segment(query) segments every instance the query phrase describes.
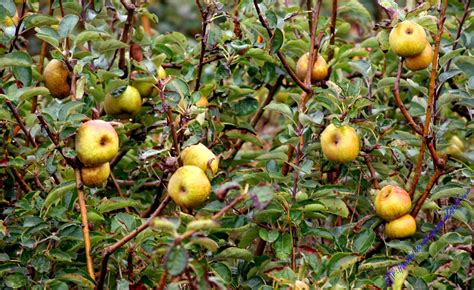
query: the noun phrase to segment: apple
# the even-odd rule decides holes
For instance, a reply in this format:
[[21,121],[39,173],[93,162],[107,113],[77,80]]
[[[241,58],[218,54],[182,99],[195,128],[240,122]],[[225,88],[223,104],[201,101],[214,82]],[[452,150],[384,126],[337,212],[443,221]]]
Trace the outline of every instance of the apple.
[[136,115],[140,111],[142,104],[142,100],[139,91],[135,87],[128,85],[124,90],[118,89],[111,93],[106,95],[104,102],[104,107],[105,111],[108,115],[115,116],[125,119]]
[[449,144],[445,151],[446,154],[452,155],[456,157],[462,156],[463,152],[465,148],[463,141],[457,136],[453,136],[449,139],[448,144]]
[[[318,81],[323,80],[327,77],[328,73],[328,66],[324,58],[319,54],[318,54],[311,73],[311,82],[315,82]],[[309,53],[307,53],[302,56],[299,59],[296,66],[296,73],[299,78],[304,81],[307,72],[309,59]]]
[[374,204],[375,204],[375,209],[378,216],[388,221],[396,219],[406,214],[410,210],[411,206],[411,199],[409,194],[403,189],[397,186],[391,185],[386,185],[377,193]]
[[201,96],[200,99],[194,104],[198,107],[207,107],[209,104],[208,100],[205,96]]
[[100,120],[92,120],[82,124],[76,132],[75,142],[75,146],[77,157],[86,167],[93,167],[111,161],[117,153],[119,148],[119,138],[114,128],[107,122]]
[[110,172],[110,166],[109,162],[108,162],[92,167],[82,167],[81,170],[81,175],[83,184],[90,187],[97,187],[101,186],[105,183],[109,176]]
[[391,48],[397,55],[405,57],[409,57],[417,55],[421,53],[425,48],[427,43],[427,39],[426,34],[423,27],[418,24],[410,20],[406,20],[402,22],[397,24],[391,31],[389,35],[389,43]]
[[294,290],[310,290],[310,287],[304,282],[300,280],[296,280],[294,284]]
[[198,167],[190,165],[186,165],[179,168],[171,177],[168,184],[168,193],[175,203],[180,206],[186,208],[195,208],[202,204],[209,196],[211,188],[210,182],[203,170]]
[[405,215],[389,222],[385,226],[385,233],[389,239],[396,239],[410,237],[416,233],[416,222],[414,218],[409,214],[405,214]]
[[427,42],[425,47],[423,51],[419,54],[411,57],[407,57],[405,60],[405,66],[409,69],[413,71],[415,71],[427,68],[431,63],[433,58],[433,51],[431,46],[429,42]]
[[[157,96],[158,95],[158,91],[156,87],[155,86],[155,82],[153,78],[149,77],[150,78],[136,79],[130,84],[133,86],[138,90],[142,98],[153,98]],[[158,67],[157,76],[158,81],[167,77],[167,74],[164,68],[161,65]]]
[[358,135],[354,129],[348,125],[344,125],[338,128],[333,124],[328,125],[321,134],[321,144],[322,150],[326,158],[331,161],[339,163],[345,163],[353,161],[357,157],[359,153],[360,147]]
[[[208,169],[210,169],[211,176],[213,176],[217,173],[219,164],[219,160],[214,153],[201,143],[194,145],[185,148],[181,153],[181,159],[184,165],[193,165],[198,167],[205,172],[208,172]],[[207,167],[209,163],[210,167]]]
[[50,92],[51,96],[62,99],[70,95],[70,85],[69,72],[65,65],[62,61],[56,59],[52,59],[47,65],[44,70],[43,75],[45,86]]

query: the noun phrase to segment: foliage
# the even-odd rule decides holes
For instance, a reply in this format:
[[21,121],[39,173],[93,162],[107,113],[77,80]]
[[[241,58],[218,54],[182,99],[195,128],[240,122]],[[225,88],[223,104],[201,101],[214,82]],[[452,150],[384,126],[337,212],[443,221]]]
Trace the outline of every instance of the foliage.
[[[302,280],[315,289],[385,288],[384,276],[390,267],[403,261],[443,217],[443,208],[447,208],[473,184],[474,125],[472,121],[474,81],[474,19],[461,1],[449,1],[439,51],[439,64],[435,69],[435,90],[429,90],[432,68],[414,72],[402,68],[399,95],[418,126],[425,123],[430,97],[435,99],[429,135],[418,134],[411,127],[393,99],[399,59],[388,47],[389,28],[402,19],[413,19],[425,28],[434,47],[443,9],[428,1],[416,7],[400,7],[393,1],[339,1],[334,41],[331,45],[331,2],[323,1],[316,32],[323,32],[318,52],[325,57],[332,71],[328,80],[311,85],[312,94],[306,103],[304,90],[288,75],[299,57],[310,50],[310,32],[306,3],[300,8],[300,1],[171,1],[130,5],[130,1],[52,1],[50,17],[46,0],[20,1],[4,0],[0,4],[0,20],[19,14],[19,27],[0,23],[0,249],[0,288],[66,289],[75,285],[90,289],[98,282],[106,249],[142,225],[145,229],[111,253],[106,268],[105,287],[112,289],[163,288],[218,289],[285,289]],[[472,286],[472,204],[466,199],[426,246],[418,251],[408,266],[409,274],[404,286],[414,289]],[[120,152],[112,165],[114,174],[103,188],[84,188],[95,280],[87,273],[85,245],[78,200],[80,186],[76,186],[74,170],[74,133],[83,121],[97,117],[113,122],[120,139]],[[178,167],[178,150],[201,141],[221,158],[219,173],[212,181],[211,198],[199,209],[187,211],[165,201],[167,180]],[[419,180],[414,186],[413,206],[427,189],[428,195],[417,217],[417,234],[405,240],[384,240],[382,220],[374,215],[373,202],[376,187],[393,183],[410,190],[422,148]],[[101,110],[104,97],[138,77],[150,77],[162,94],[145,99],[139,114],[128,120],[115,120]],[[355,161],[341,165],[329,162],[322,154],[319,134],[329,124],[351,124],[359,134],[363,150]],[[73,79],[71,97],[61,100],[51,98],[40,73],[47,62],[45,58],[66,60]],[[442,154],[453,134],[463,139],[467,150],[455,157]],[[169,76],[165,81],[153,78],[161,64]],[[446,163],[441,166],[428,148],[431,143]],[[271,37],[258,17],[255,2],[271,32]],[[164,207],[157,219],[146,220],[160,205]],[[208,107],[194,105],[203,96],[209,100]],[[279,54],[283,55],[289,66],[283,66]],[[177,16],[175,3],[182,3]],[[153,11],[160,13],[160,23]]]

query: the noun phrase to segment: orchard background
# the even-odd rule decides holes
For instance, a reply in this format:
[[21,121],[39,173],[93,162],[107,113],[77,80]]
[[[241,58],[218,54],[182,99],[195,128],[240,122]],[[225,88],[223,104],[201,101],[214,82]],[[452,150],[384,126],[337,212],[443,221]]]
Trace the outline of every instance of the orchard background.
[[[405,1],[382,0],[376,1],[189,0],[169,1],[115,0],[2,0],[0,4],[0,165],[0,288],[34,289],[165,289],[386,289],[384,277],[391,267],[405,260],[444,217],[444,212],[473,185],[474,111],[474,23],[471,0]],[[471,192],[444,224],[407,265],[408,276],[394,287],[411,289],[473,289],[473,213]],[[180,165],[180,150],[202,142],[221,159],[208,201],[195,209],[180,208],[167,195],[167,182]],[[105,186],[83,187],[74,144],[75,134],[82,122],[93,119],[110,120],[120,139],[120,151],[110,163],[112,171]],[[411,215],[416,218],[417,232],[407,239],[388,239],[383,232],[384,221],[375,215],[374,200],[377,190],[388,184],[401,186],[412,195]],[[435,54],[430,67],[414,72],[403,67],[403,60],[390,49],[388,38],[391,28],[407,18],[423,27]],[[355,161],[340,164],[328,161],[321,152],[320,133],[331,123],[337,126],[350,124],[359,136],[361,149]],[[139,78],[152,82],[158,94],[143,98],[139,114],[123,120],[104,113],[103,100]],[[64,61],[70,87],[68,98],[53,98],[45,85],[43,70],[52,59]],[[311,84],[308,75],[300,81],[294,73],[297,60],[305,53],[323,55],[329,66],[329,77]],[[156,78],[160,65],[166,70],[167,78]]]

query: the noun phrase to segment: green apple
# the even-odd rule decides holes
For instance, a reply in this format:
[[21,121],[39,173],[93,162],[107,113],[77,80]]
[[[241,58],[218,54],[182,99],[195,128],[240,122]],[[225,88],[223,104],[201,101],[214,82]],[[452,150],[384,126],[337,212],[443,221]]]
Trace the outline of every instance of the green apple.
[[119,147],[119,138],[114,128],[107,122],[100,120],[92,120],[82,124],[76,132],[75,143],[76,154],[79,160],[87,167],[97,166],[110,161],[114,158],[118,151]]
[[199,144],[193,145],[186,148],[181,152],[181,159],[184,165],[193,165],[198,167],[205,172],[207,172],[208,168],[210,169],[213,177],[217,173],[219,164],[219,160],[215,154],[204,145],[200,142]]
[[44,70],[43,75],[45,86],[49,90],[51,95],[56,98],[60,98],[61,99],[69,96],[70,94],[69,72],[65,65],[62,61],[56,59],[52,59],[47,65]]
[[389,239],[396,239],[410,237],[416,233],[416,222],[414,218],[409,214],[405,214],[405,215],[389,222],[385,226],[385,233]]
[[103,185],[107,180],[110,174],[110,166],[109,162],[108,162],[92,167],[85,167],[81,168],[81,175],[83,184],[90,187],[98,187]]
[[422,26],[416,23],[409,20],[406,20],[402,22],[397,24],[391,31],[389,35],[389,43],[391,48],[397,55],[405,57],[409,57],[417,55],[421,53],[425,49],[427,42],[426,34]]
[[142,100],[139,91],[134,87],[129,85],[123,90],[117,90],[114,92],[106,95],[104,102],[104,107],[105,111],[108,115],[115,116],[125,119],[136,115],[140,111],[142,104]]
[[410,210],[411,206],[411,199],[409,194],[403,189],[397,186],[391,185],[386,185],[377,193],[374,204],[377,215],[386,220],[389,221],[396,219],[406,214]]
[[[323,80],[327,77],[328,73],[328,65],[324,58],[319,53],[313,66],[311,74],[311,82],[315,82],[318,81]],[[309,57],[309,53],[307,53],[302,56],[299,59],[296,66],[296,73],[299,78],[304,82],[308,68]]]
[[463,141],[457,136],[453,136],[449,139],[448,144],[449,144],[447,148],[445,150],[445,154],[448,154],[457,157],[462,156],[463,152],[465,148]]
[[431,63],[433,58],[433,51],[431,46],[429,42],[427,42],[425,47],[423,51],[419,54],[411,57],[407,57],[405,60],[405,66],[409,69],[413,71],[415,71],[427,68]]
[[[154,84],[155,82],[153,78],[151,77],[146,77],[148,78],[138,79],[134,80],[131,85],[135,87],[143,98],[153,98],[157,96],[158,95],[158,91]],[[157,75],[157,79],[161,80],[167,77],[167,74],[164,68],[160,65],[158,68]]]
[[356,132],[353,128],[348,125],[345,125],[338,128],[333,124],[328,125],[321,134],[321,144],[322,150],[327,159],[334,162],[343,163],[351,162],[358,156],[360,148],[359,140],[358,136]]
[[171,177],[168,184],[168,193],[175,203],[180,206],[186,208],[195,208],[201,205],[209,196],[211,188],[210,182],[203,170],[198,167],[190,165],[186,165],[179,168]]

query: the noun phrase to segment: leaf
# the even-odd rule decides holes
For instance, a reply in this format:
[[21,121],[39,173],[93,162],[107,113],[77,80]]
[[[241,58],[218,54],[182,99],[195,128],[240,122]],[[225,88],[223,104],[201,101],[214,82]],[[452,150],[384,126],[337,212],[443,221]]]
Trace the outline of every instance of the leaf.
[[285,233],[281,234],[274,244],[273,242],[273,247],[275,251],[275,256],[280,259],[287,259],[290,255],[292,253],[293,245],[293,241],[290,234],[291,233]]
[[17,90],[11,99],[16,101],[19,100],[27,100],[34,96],[43,95],[49,95],[50,93],[48,89],[44,87],[26,87]]
[[335,253],[337,254],[333,255],[328,263],[327,270],[328,275],[331,276],[336,275],[355,264],[357,262],[362,258],[354,255],[355,254],[349,253]]
[[7,287],[10,287],[15,289],[23,287],[27,284],[27,276],[21,273],[15,273],[13,274],[9,275],[4,278],[4,282]]
[[327,209],[324,211],[347,218],[349,215],[349,211],[346,204],[345,204],[343,200],[336,198],[322,198],[324,199],[319,199],[320,202],[325,205]]
[[182,247],[176,246],[172,246],[169,251],[166,258],[165,267],[168,270],[169,274],[173,276],[181,274],[186,268],[188,263],[188,254],[186,250]]
[[41,216],[45,216],[47,213],[51,205],[64,197],[66,193],[75,189],[76,185],[75,180],[72,180],[61,183],[52,190],[50,192],[47,196],[43,203],[41,210]]
[[97,207],[97,211],[100,213],[104,213],[127,207],[136,207],[140,205],[141,204],[137,201],[132,199],[127,198],[123,198],[116,197],[109,199],[104,199]]
[[[15,2],[12,0],[3,0],[2,2],[1,0],[0,7],[7,11],[7,16],[9,16],[11,17],[15,15],[16,9]],[[0,14],[0,18],[1,16],[2,18],[5,16]],[[2,10],[1,8],[0,11]]]
[[94,282],[79,274],[69,273],[65,273],[67,274],[61,274],[55,277],[57,279],[74,283],[76,285],[81,285],[82,287],[93,288],[94,288]]
[[[13,73],[16,79],[22,83],[25,87],[27,87],[31,85],[32,77],[32,68],[30,67],[25,67],[13,66]],[[32,63],[32,59],[30,55],[24,52],[18,51],[16,51],[9,54],[13,57],[27,61],[28,63]]]
[[254,187],[250,193],[250,196],[254,207],[260,210],[262,210],[268,206],[273,199],[274,194],[274,190],[272,187],[268,186],[256,186],[258,187]]
[[279,233],[278,230],[274,229],[273,229],[270,231],[269,231],[264,228],[260,228],[259,231],[259,237],[265,241],[271,243],[275,242],[278,238],[279,237]]
[[212,252],[216,252],[218,250],[219,246],[215,241],[209,238],[205,237],[196,237],[198,238],[194,238],[191,242],[187,244],[187,246],[196,245],[202,246],[203,247]]
[[15,51],[9,54],[7,54],[0,58],[0,68],[3,69],[3,68],[12,66],[15,67],[31,67],[31,57],[29,62],[24,55],[27,53]]
[[240,139],[246,142],[249,142],[254,144],[255,145],[260,147],[264,145],[262,143],[257,136],[252,134],[246,133],[242,133],[238,130],[230,130],[225,133],[229,138],[236,139]]
[[462,71],[461,70],[453,69],[446,72],[441,73],[438,78],[440,85],[446,81],[452,78],[457,75],[462,73]]
[[370,229],[366,229],[358,234],[355,238],[354,240],[353,247],[352,247],[354,251],[361,254],[365,254],[368,250],[373,244],[375,240],[375,233]]
[[250,59],[254,59],[268,62],[272,63],[276,62],[275,61],[272,56],[270,56],[267,52],[260,48],[250,48],[245,54],[246,57]]
[[289,106],[285,104],[281,103],[271,102],[271,103],[264,107],[264,110],[277,112],[282,114],[290,119],[292,119],[293,115],[291,110]]
[[96,44],[96,48],[99,53],[105,53],[110,51],[114,51],[118,49],[124,48],[128,48],[128,45],[118,40],[114,39],[109,39],[111,40],[101,41],[97,41]]
[[221,259],[219,260],[228,259],[240,259],[244,260],[248,262],[253,260],[253,254],[248,250],[235,247],[229,247],[224,250],[216,256],[216,259]]
[[32,14],[34,15],[28,16],[25,20],[25,25],[26,29],[29,29],[34,27],[38,27],[55,25],[59,23],[59,20],[52,16],[40,14]]
[[372,17],[371,13],[367,10],[367,8],[357,0],[350,0],[344,2],[344,5],[340,5],[338,8],[338,13],[341,14],[350,13],[354,15],[360,16],[363,19],[367,21],[371,21]]
[[198,220],[192,221],[187,225],[186,230],[186,231],[193,230],[199,231],[204,229],[205,230],[217,227],[220,225],[215,221],[210,219],[200,219]]
[[271,46],[270,51],[271,53],[275,53],[279,51],[284,41],[284,37],[282,31],[278,28],[274,30],[274,32],[273,36],[271,40]]
[[58,120],[61,121],[65,121],[68,116],[76,109],[80,108],[85,105],[83,102],[79,101],[72,101],[63,105],[60,110],[58,114]]
[[69,36],[69,34],[73,31],[79,20],[79,17],[75,15],[69,14],[65,16],[64,16],[59,25],[58,32],[61,38],[65,38]]
[[76,45],[84,43],[88,41],[95,41],[102,40],[105,38],[111,37],[110,36],[110,35],[102,31],[85,30],[78,34],[75,40],[76,41]]

